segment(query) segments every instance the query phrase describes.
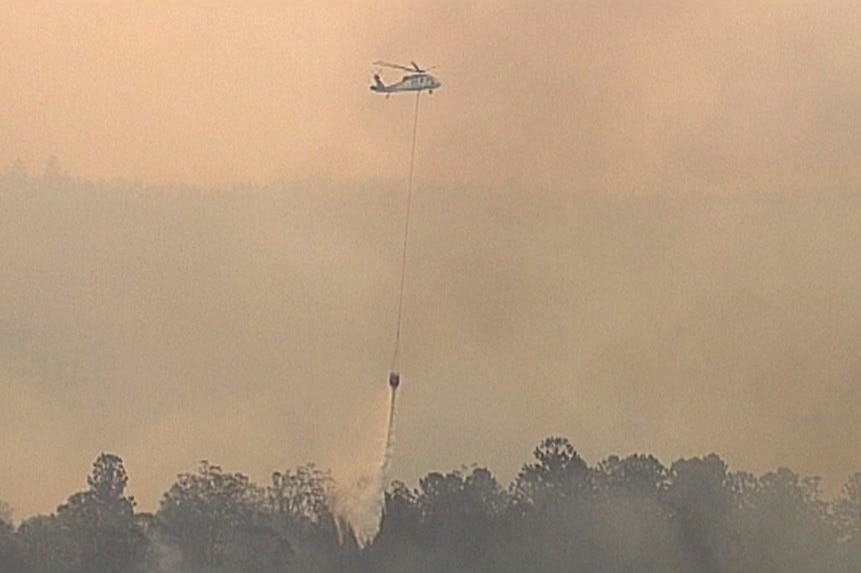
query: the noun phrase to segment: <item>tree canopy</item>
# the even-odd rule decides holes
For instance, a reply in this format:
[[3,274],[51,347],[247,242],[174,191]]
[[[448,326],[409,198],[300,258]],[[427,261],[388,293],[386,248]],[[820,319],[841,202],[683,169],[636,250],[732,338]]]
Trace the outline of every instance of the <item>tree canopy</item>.
[[130,478],[119,455],[103,453],[95,460],[85,490],[72,494],[52,515],[31,517],[14,526],[9,506],[0,503],[0,571],[12,573],[69,573],[336,572],[340,571],[601,572],[640,571],[670,573],[802,572],[847,573],[861,570],[861,472],[850,476],[839,498],[823,500],[818,481],[782,467],[759,476],[733,470],[716,454],[677,460],[667,467],[651,454],[613,455],[590,466],[566,437],[552,436],[542,440],[509,486],[502,485],[488,468],[476,466],[427,473],[413,489],[397,480],[388,487],[379,535],[363,549],[340,527],[330,502],[335,484],[329,472],[308,464],[273,473],[270,485],[259,486],[246,476],[203,460],[195,472],[181,473],[165,493],[155,514],[136,512],[135,500],[126,493]]

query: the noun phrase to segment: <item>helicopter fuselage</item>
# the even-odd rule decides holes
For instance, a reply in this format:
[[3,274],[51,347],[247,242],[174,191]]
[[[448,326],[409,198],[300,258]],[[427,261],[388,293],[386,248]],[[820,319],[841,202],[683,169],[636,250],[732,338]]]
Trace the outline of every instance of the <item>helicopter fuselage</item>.
[[441,82],[432,75],[425,73],[418,73],[404,76],[401,81],[393,84],[387,85],[383,83],[378,75],[373,76],[375,83],[369,87],[373,91],[387,94],[399,92],[420,92],[426,90],[430,93],[435,89],[441,88]]

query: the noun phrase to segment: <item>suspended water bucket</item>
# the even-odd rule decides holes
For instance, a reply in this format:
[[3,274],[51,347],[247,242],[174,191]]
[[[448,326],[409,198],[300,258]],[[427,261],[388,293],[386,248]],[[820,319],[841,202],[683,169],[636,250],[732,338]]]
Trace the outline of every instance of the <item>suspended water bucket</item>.
[[400,380],[399,373],[395,372],[391,372],[389,376],[389,384],[392,389],[396,389],[399,385],[400,384]]

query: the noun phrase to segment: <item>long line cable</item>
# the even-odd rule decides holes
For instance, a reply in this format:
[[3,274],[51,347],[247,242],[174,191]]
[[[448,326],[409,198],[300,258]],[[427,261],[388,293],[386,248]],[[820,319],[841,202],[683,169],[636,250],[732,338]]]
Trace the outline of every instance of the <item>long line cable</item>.
[[401,328],[404,294],[408,242],[412,192],[417,129],[418,121],[419,103],[421,91],[417,91],[416,96],[409,169],[407,198],[402,249],[401,272],[398,304],[397,323],[393,355],[391,369],[392,372],[397,372],[399,352]]

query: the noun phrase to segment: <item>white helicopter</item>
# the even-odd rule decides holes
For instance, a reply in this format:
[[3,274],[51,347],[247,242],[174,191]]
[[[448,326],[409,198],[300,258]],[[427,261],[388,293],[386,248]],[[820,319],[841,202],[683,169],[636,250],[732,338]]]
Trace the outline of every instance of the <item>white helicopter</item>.
[[379,73],[373,74],[374,85],[370,85],[370,90],[379,93],[384,93],[388,98],[392,93],[405,92],[420,92],[426,89],[430,95],[434,92],[432,91],[441,87],[441,82],[436,78],[427,72],[435,67],[424,69],[420,68],[413,60],[412,67],[378,61],[372,65],[384,66],[411,72],[403,77],[401,81],[386,86],[381,79]]

